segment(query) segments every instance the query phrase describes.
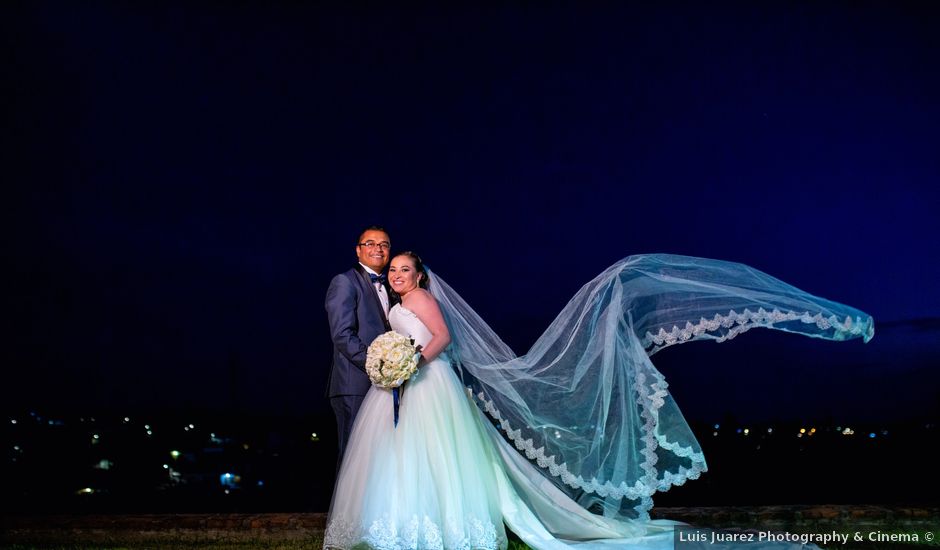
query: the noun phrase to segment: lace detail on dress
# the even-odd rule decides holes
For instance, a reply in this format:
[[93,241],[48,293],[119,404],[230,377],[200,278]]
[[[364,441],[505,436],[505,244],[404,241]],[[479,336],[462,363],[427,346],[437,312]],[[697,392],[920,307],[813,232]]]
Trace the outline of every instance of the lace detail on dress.
[[701,337],[707,333],[723,330],[728,331],[715,339],[720,342],[732,339],[736,336],[755,327],[770,327],[777,323],[798,320],[807,324],[814,324],[823,331],[832,329],[836,335],[843,335],[847,337],[864,335],[870,340],[874,330],[872,323],[865,323],[862,319],[846,316],[844,321],[833,315],[827,318],[820,313],[811,316],[809,312],[798,313],[794,311],[782,312],[775,308],[769,312],[760,307],[756,313],[746,309],[741,313],[732,310],[726,315],[717,314],[711,319],[701,318],[697,324],[686,322],[685,328],[674,327],[668,332],[662,328],[655,335],[647,331],[642,343],[650,355],[666,347],[679,343],[684,343]]
[[353,545],[358,538],[358,530],[357,526],[340,518],[330,520],[325,530],[324,539],[324,549],[344,549]]
[[428,516],[421,518],[415,515],[401,526],[387,514],[376,520],[365,530],[360,531],[358,527],[338,518],[330,521],[326,529],[324,540],[324,549],[345,550],[365,542],[372,550],[501,550],[506,548],[508,542],[503,533],[490,521],[472,517],[464,518],[461,522],[457,518],[449,517],[443,529]]
[[[658,423],[658,411],[663,405],[668,385],[660,373],[655,373],[655,383],[646,385],[646,376],[642,373],[637,373],[637,400],[644,423],[643,438],[645,446],[641,453],[645,458],[640,467],[647,473],[631,487],[624,482],[616,486],[609,480],[598,480],[595,476],[588,480],[570,472],[566,463],[558,464],[554,455],[546,456],[544,445],[536,448],[532,438],[523,439],[521,428],[513,429],[510,423],[499,412],[492,400],[488,400],[483,392],[476,394],[484,411],[491,416],[514,444],[528,458],[570,487],[607,498],[638,500],[638,505],[634,508],[640,520],[648,520],[653,503],[651,496],[658,491],[665,491],[674,486],[683,485],[687,479],[698,479],[707,468],[703,454],[690,447],[683,447],[676,443],[667,441],[665,436],[657,435],[655,427]],[[690,460],[691,468],[680,466],[675,472],[663,471],[663,479],[658,479],[659,471],[655,466],[658,461],[656,447],[662,447],[676,455]]]

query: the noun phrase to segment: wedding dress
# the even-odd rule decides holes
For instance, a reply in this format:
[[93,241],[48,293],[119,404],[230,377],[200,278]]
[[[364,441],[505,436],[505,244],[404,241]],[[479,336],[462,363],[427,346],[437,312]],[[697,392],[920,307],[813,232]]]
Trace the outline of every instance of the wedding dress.
[[[860,311],[806,293],[743,264],[672,255],[639,255],[623,259],[583,287],[528,353],[518,358],[441,278],[432,274],[430,289],[442,309],[453,343],[404,385],[398,426],[394,425],[391,391],[372,387],[359,411],[337,479],[323,547],[342,550],[360,546],[377,549],[505,549],[507,542],[504,524],[530,546],[540,550],[623,548],[666,550],[673,548],[673,521],[648,519],[653,494],[699,476],[706,468],[700,447],[667,390],[667,385],[649,357],[669,345],[704,339],[725,341],[758,326],[836,340],[873,337],[873,319]],[[389,313],[391,328],[425,346],[432,336],[425,325],[410,311],[398,304]]]
[[[453,370],[446,354],[442,354],[419,370],[405,385],[401,400],[398,426],[393,424],[393,403],[391,390],[372,386],[360,407],[337,479],[324,546],[328,548],[350,548],[362,542],[377,550],[412,548],[431,549],[504,549],[507,541],[498,500],[498,487],[491,465],[493,457],[474,418],[474,411]],[[398,304],[389,311],[389,323],[395,331],[414,339],[415,344],[427,345],[432,335],[414,314]]]

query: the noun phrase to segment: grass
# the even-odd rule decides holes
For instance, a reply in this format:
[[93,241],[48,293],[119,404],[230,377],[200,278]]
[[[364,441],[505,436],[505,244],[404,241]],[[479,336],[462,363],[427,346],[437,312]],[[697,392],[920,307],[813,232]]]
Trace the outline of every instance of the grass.
[[241,550],[258,549],[281,550],[322,550],[322,537],[316,537],[309,540],[297,541],[274,541],[263,538],[241,540],[237,541],[208,541],[153,539],[142,538],[133,541],[112,539],[113,540],[81,541],[76,540],[66,541],[42,541],[38,543],[30,543],[26,542],[0,547],[11,550],[28,550],[32,549],[53,550],[123,550],[127,549],[180,550]]
[[[164,537],[158,538],[128,537],[116,536],[106,537],[86,535],[81,536],[84,540],[68,539],[64,537],[44,538],[34,541],[26,540],[10,545],[0,544],[0,548],[7,550],[31,550],[35,549],[50,550],[128,550],[133,549],[172,550],[245,550],[254,549],[277,550],[322,550],[322,534],[318,534],[307,540],[278,541],[263,537],[233,541],[191,540],[185,538],[170,540]],[[508,533],[510,538],[507,550],[532,550],[512,534]]]
[[[169,541],[165,539],[153,540],[142,539],[135,541],[131,544],[127,541],[114,540],[110,541],[83,542],[79,541],[60,541],[50,544],[46,542],[39,544],[14,544],[10,546],[0,546],[0,548],[12,550],[31,550],[35,549],[50,550],[137,550],[141,549],[164,550],[243,550],[254,549],[277,550],[322,550],[322,537],[318,536],[310,540],[298,541],[274,541],[259,539],[223,542],[217,541]],[[508,550],[531,550],[528,546],[517,539],[510,539]]]

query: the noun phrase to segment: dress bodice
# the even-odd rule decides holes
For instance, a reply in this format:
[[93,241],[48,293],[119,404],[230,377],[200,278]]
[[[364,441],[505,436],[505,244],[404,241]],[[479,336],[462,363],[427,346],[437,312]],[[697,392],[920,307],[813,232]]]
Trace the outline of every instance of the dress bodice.
[[413,339],[415,344],[424,347],[429,343],[432,338],[431,332],[413,312],[405,308],[401,304],[397,304],[389,311],[388,320],[393,330],[398,333]]

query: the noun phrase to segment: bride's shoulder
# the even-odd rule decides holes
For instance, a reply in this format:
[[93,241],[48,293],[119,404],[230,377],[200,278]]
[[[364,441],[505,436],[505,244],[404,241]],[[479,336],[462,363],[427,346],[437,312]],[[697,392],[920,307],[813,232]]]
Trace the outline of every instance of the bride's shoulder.
[[403,306],[408,307],[411,305],[421,305],[430,302],[434,302],[435,300],[431,294],[426,289],[420,288],[416,288],[408,293],[407,297],[403,302]]
[[412,295],[415,297],[421,297],[429,299],[433,299],[433,297],[428,290],[424,288],[419,287],[414,289]]
[[402,306],[405,308],[418,313],[431,309],[438,309],[437,303],[434,297],[425,289],[417,288],[409,292],[406,300],[403,301]]

